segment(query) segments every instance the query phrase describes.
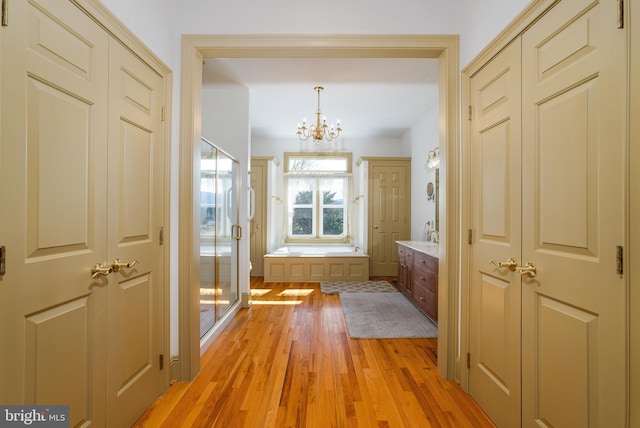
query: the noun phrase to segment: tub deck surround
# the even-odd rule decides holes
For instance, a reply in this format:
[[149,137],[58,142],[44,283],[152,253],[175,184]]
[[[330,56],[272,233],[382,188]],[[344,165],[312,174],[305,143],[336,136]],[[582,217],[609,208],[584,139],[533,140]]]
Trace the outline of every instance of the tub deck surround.
[[369,256],[363,253],[356,247],[340,244],[299,245],[291,244],[276,250],[264,256],[264,282],[299,282],[322,281],[365,281],[369,279]]

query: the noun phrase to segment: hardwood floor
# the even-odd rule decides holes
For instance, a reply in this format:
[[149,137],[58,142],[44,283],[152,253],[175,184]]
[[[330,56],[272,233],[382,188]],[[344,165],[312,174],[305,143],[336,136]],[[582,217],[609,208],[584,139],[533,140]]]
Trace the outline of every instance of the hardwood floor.
[[251,283],[253,305],[249,309],[241,310],[202,357],[201,372],[193,382],[177,382],[144,413],[134,427],[305,427],[490,427],[494,426],[473,400],[454,382],[443,380],[436,368],[436,339],[349,339],[338,295],[322,295],[318,283],[264,283],[261,278],[253,277]]

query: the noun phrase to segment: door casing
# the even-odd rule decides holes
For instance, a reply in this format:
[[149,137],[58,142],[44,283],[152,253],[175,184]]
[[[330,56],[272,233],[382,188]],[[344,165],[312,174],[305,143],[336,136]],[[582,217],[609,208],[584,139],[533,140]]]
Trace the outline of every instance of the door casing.
[[[179,226],[180,298],[183,303],[180,307],[180,378],[186,380],[193,379],[200,370],[198,330],[197,287],[193,284],[199,280],[194,246],[195,202],[192,190],[194,185],[193,164],[200,137],[202,58],[307,57],[334,58],[338,57],[421,58],[437,58],[439,62],[439,79],[440,95],[439,110],[441,162],[440,172],[441,208],[446,215],[441,215],[441,234],[439,277],[439,311],[438,370],[445,378],[453,378],[458,354],[456,350],[458,323],[456,299],[459,294],[459,211],[459,105],[459,37],[455,35],[339,35],[333,36],[295,35],[183,35],[181,71],[180,166],[180,222]],[[248,282],[240,285],[242,294],[248,292]],[[239,159],[248,164],[249,159]],[[226,324],[222,319],[220,329]],[[241,192],[248,191],[245,185]]]

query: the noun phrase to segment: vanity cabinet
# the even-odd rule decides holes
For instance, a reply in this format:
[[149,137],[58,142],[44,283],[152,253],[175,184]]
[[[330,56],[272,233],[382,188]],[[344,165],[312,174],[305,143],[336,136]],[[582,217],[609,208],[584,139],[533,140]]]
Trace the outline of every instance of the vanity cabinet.
[[398,288],[427,316],[437,325],[438,319],[438,268],[437,245],[420,241],[398,241]]
[[412,289],[411,291],[412,283],[413,252],[412,250],[398,244],[398,288],[404,293],[410,295],[412,294]]

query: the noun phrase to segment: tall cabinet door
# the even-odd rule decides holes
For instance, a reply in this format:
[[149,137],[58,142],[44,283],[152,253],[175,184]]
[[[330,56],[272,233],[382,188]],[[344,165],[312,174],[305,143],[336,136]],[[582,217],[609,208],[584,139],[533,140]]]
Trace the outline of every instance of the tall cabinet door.
[[617,1],[563,0],[523,35],[523,221],[523,263],[530,263],[538,269],[535,277],[523,275],[523,420],[525,426],[623,427],[626,419],[626,289],[624,276],[617,272],[616,247],[625,244],[625,177],[626,31],[617,28]]
[[4,404],[70,404],[70,426],[105,426],[105,320],[107,276],[92,278],[90,270],[95,264],[107,262],[106,246],[107,162],[108,34],[67,0],[12,1],[9,26],[2,28],[2,132],[0,144],[0,245],[6,247],[6,272],[0,279],[0,341],[3,351],[0,367],[0,402]]
[[396,241],[410,239],[410,180],[411,176],[410,161],[393,161],[378,160],[369,162],[369,197],[370,203],[369,226],[369,252],[371,259],[371,276],[397,276],[397,248]]
[[161,295],[163,276],[162,248],[158,241],[163,219],[163,188],[162,171],[164,147],[160,110],[164,99],[163,78],[113,39],[88,16],[67,0],[12,2],[10,25],[2,30],[2,132],[0,150],[0,245],[6,248],[6,271],[0,278],[0,342],[12,352],[5,353],[0,369],[0,402],[8,404],[69,404],[71,426],[129,426],[162,391],[159,361],[162,328]]
[[[518,41],[497,56],[471,79],[471,96],[478,111],[472,126],[473,218],[477,239],[472,250],[470,392],[500,427],[521,426],[516,417],[521,411],[522,427],[594,427],[625,426],[627,399],[627,288],[624,274],[618,271],[618,249],[626,243],[625,206],[626,32],[617,28],[617,3],[582,0],[561,0],[521,35]],[[483,123],[482,92],[493,88],[516,95],[521,91],[521,102],[508,106],[507,96],[494,104],[497,111],[503,102],[508,115]],[[503,84],[497,77],[508,50],[521,44],[521,87]],[[497,128],[495,141],[514,139],[508,151],[492,150],[485,168],[485,138]],[[518,351],[521,355],[521,400],[515,383],[505,382],[503,374],[517,373]],[[517,264],[512,272],[506,266],[487,268],[489,255],[498,264],[510,256]],[[517,49],[511,62],[501,68],[517,71]],[[487,235],[487,224],[500,232]],[[518,153],[518,131],[521,136],[521,157]],[[521,132],[516,128],[521,114]],[[521,208],[521,216],[514,215]]]
[[111,39],[109,52],[110,62],[108,180],[108,204],[107,261],[114,265],[118,259],[121,265],[108,277],[107,294],[108,327],[107,332],[107,422],[109,426],[128,426],[162,393],[162,382],[160,365],[162,320],[161,294],[163,278],[162,249],[159,241],[163,218],[163,196],[162,187],[163,143],[161,111],[164,100],[162,77],[114,39]]
[[514,266],[504,262],[518,263],[521,259],[521,193],[520,42],[518,38],[496,56],[491,62],[470,79],[471,105],[474,113],[471,136],[471,166],[472,224],[475,237],[472,253],[470,296],[470,356],[469,392],[499,427],[517,427],[520,423],[520,407],[521,279]]
[[268,185],[268,161],[265,159],[252,159],[251,164],[250,185],[254,192],[253,203],[253,209],[254,215],[250,222],[250,259],[252,266],[251,276],[264,276],[264,264],[263,257],[266,253],[267,204],[266,202]]

